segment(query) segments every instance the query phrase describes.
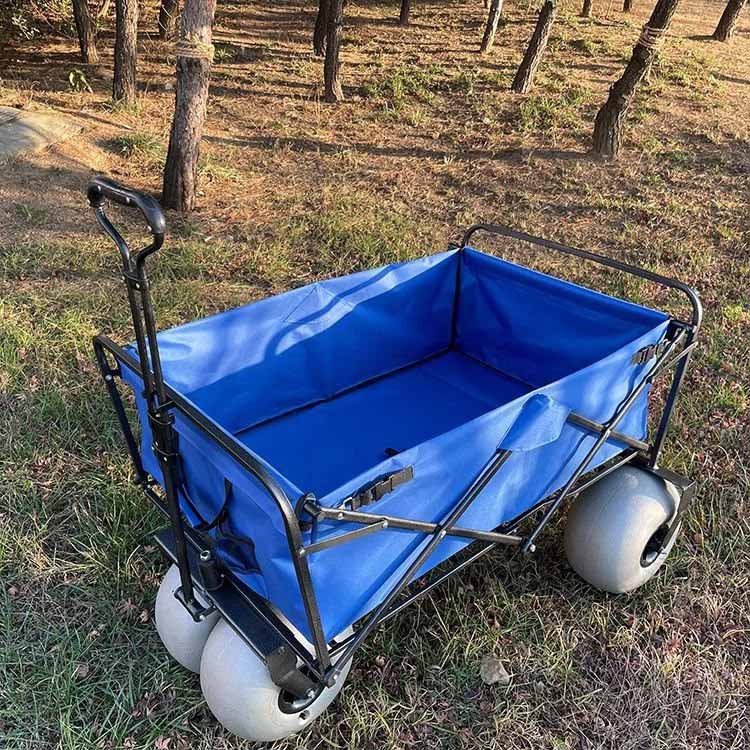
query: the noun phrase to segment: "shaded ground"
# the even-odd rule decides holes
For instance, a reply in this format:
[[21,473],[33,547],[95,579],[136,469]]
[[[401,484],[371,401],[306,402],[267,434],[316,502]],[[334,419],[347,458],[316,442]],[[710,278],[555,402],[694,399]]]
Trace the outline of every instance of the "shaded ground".
[[[532,6],[510,1],[494,52],[484,60],[476,55],[483,19],[481,2],[417,2],[411,29],[397,28],[393,3],[362,2],[349,7],[344,60],[347,102],[335,108],[319,103],[320,62],[308,54],[313,5],[291,2],[221,3],[217,14],[218,60],[214,70],[199,208],[190,217],[169,216],[171,238],[155,265],[159,323],[166,326],[318,278],[439,249],[476,219],[500,221],[676,275],[700,288],[707,307],[705,334],[667,452],[666,463],[699,479],[701,492],[670,563],[651,585],[629,597],[610,597],[590,591],[567,568],[561,548],[561,524],[551,530],[532,561],[492,554],[372,638],[340,699],[311,731],[278,747],[424,748],[742,748],[748,746],[750,529],[748,525],[749,341],[750,27],[744,14],[736,37],[728,46],[706,40],[722,10],[718,4],[685,2],[648,90],[631,113],[625,157],[613,165],[586,157],[593,116],[646,19],[645,3],[630,18],[604,5],[593,22],[577,18],[578,5],[564,5],[534,92],[522,98],[506,92],[534,21]],[[69,71],[79,67],[74,41],[60,37],[13,42],[0,48],[0,105],[61,109],[86,127],[85,133],[49,152],[13,161],[0,172],[0,412],[0,734],[7,748],[150,748],[170,737],[170,748],[235,748],[243,745],[218,729],[202,703],[197,679],[177,668],[163,652],[151,621],[153,596],[163,567],[146,534],[160,522],[129,484],[129,470],[91,360],[90,336],[103,328],[122,341],[131,337],[113,250],[96,230],[82,198],[86,179],[95,170],[158,192],[173,99],[170,48],[148,37],[141,44],[142,99],[133,111],[108,106],[111,58],[84,72],[93,92],[70,92]],[[488,651],[501,656],[514,676],[509,688],[486,688],[479,681],[479,662]],[[643,302],[672,304],[640,284],[615,287]],[[556,265],[554,271],[605,284],[586,269]]]

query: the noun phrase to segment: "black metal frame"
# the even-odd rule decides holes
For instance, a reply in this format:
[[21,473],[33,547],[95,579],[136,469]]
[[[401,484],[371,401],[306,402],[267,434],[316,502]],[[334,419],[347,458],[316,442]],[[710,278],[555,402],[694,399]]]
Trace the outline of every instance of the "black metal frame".
[[[136,336],[138,359],[102,334],[93,339],[96,357],[123,434],[139,484],[151,501],[169,517],[169,527],[155,535],[155,541],[180,570],[181,586],[175,595],[197,621],[216,609],[269,667],[273,680],[286,692],[288,711],[299,711],[314,700],[325,686],[333,685],[341,671],[371,631],[500,543],[533,553],[537,536],[563,504],[615,469],[632,461],[676,484],[683,499],[657,544],[657,552],[669,543],[694,492],[693,482],[657,466],[671,417],[702,318],[701,304],[695,291],[680,282],[628,264],[497,225],[479,224],[468,229],[459,248],[459,253],[479,230],[588,260],[684,292],[693,308],[690,322],[672,319],[662,348],[644,353],[644,360],[656,359],[606,424],[571,412],[568,421],[598,438],[564,487],[516,518],[491,531],[458,527],[461,516],[510,457],[512,451],[497,449],[446,516],[436,524],[340,507],[322,507],[311,494],[299,499],[295,507],[271,475],[243,445],[226,434],[164,382],[156,337],[155,319],[144,261],[163,245],[165,224],[160,208],[152,198],[102,177],[95,177],[88,188],[89,201],[103,230],[112,238],[121,254],[123,273]],[[257,479],[273,499],[281,515],[312,638],[312,651],[280,614],[227,569],[219,569],[202,533],[184,522],[177,497],[179,444],[173,424],[175,411],[187,417]],[[332,546],[391,528],[406,529],[426,535],[421,549],[386,599],[363,620],[356,632],[341,642],[326,642],[308,563],[309,556]],[[164,484],[163,491],[144,469],[137,442],[116,383],[122,364],[142,377],[155,453],[160,462]],[[617,432],[616,427],[644,389],[659,374],[672,366],[676,367],[654,440],[650,443]],[[449,535],[483,543],[479,549],[403,600],[396,602],[443,538]],[[103,210],[106,198],[125,206],[137,206],[147,219],[154,241],[134,256]],[[360,528],[305,545],[302,535],[310,520],[361,524]],[[599,450],[608,440],[624,446],[624,450],[596,471],[585,474]],[[543,510],[542,516],[526,536],[516,533],[523,521]],[[196,585],[209,605],[203,607],[195,596]]]

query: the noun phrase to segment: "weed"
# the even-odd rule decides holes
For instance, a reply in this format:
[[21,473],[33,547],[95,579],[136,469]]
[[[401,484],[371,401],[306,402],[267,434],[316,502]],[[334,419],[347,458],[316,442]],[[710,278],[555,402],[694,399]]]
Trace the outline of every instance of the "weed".
[[519,107],[518,122],[521,132],[528,133],[540,131],[549,132],[578,125],[580,108],[587,102],[586,92],[580,87],[571,87],[558,94],[553,95],[541,94],[535,94],[525,99]]
[[393,71],[375,81],[365,83],[362,88],[362,92],[365,97],[376,100],[386,108],[398,111],[411,99],[426,102],[432,101],[436,85],[443,73],[443,69],[439,66],[428,66],[424,68],[416,68],[400,66]]
[[139,158],[147,162],[162,161],[165,155],[165,149],[161,141],[151,134],[143,132],[134,132],[116,137],[113,142],[114,146],[118,149],[121,154],[127,158]]
[[15,204],[16,213],[25,223],[37,224],[41,223],[47,217],[47,210],[41,207],[28,204]]
[[210,180],[222,180],[232,182],[238,182],[241,178],[241,172],[234,167],[223,163],[214,156],[207,154],[201,156],[198,167],[199,175]]
[[68,80],[71,90],[78,92],[86,91],[92,94],[92,90],[85,75],[84,71],[78,68],[73,68],[68,75]]
[[217,45],[214,54],[214,62],[218,64],[224,64],[231,63],[235,58],[235,52],[230,47]]

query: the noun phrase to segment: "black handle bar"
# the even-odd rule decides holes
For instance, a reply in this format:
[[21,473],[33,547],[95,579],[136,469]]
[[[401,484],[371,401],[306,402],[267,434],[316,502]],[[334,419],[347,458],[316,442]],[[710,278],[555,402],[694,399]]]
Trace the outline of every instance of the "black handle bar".
[[105,231],[113,240],[120,251],[126,268],[130,267],[130,254],[128,246],[106,216],[103,210],[106,200],[128,207],[137,207],[146,220],[153,237],[153,242],[136,255],[137,263],[142,263],[147,256],[157,251],[163,245],[166,228],[166,222],[161,207],[155,199],[144,193],[127,187],[107,177],[97,175],[90,180],[87,191],[88,203],[95,209],[99,222]]
[[481,231],[523,241],[559,252],[585,259],[650,281],[662,286],[679,290],[688,297],[692,307],[692,325],[695,330],[699,328],[703,315],[702,304],[696,291],[689,286],[679,281],[630,264],[601,255],[569,246],[512,229],[503,225],[481,223],[473,225],[466,230],[461,241],[461,247],[467,246],[475,232]]

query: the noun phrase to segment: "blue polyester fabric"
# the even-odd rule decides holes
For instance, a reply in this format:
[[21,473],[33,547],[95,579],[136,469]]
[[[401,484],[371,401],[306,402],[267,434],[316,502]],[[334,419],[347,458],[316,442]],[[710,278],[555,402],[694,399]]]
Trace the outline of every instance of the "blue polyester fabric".
[[[442,520],[499,446],[514,453],[461,519],[461,525],[490,530],[528,510],[567,481],[596,439],[591,433],[566,421],[571,411],[600,422],[608,420],[651,364],[633,364],[633,353],[664,338],[669,319],[665,314],[607,296],[467,248],[321,282],[158,334],[165,380],[232,439],[242,443],[265,466],[294,505],[304,493],[314,493],[321,504],[335,508],[368,483],[410,465],[415,478],[362,510],[433,522]],[[271,601],[307,638],[310,634],[279,510],[263,486],[184,415],[176,414],[182,472],[181,506],[191,524],[211,524],[219,555],[253,589]],[[326,636],[331,638],[379,604],[427,542],[425,534],[389,529],[310,555],[309,566]],[[134,389],[141,422],[144,467],[160,482],[162,477],[153,455],[140,377],[123,367],[123,377]],[[646,436],[647,387],[617,429],[640,440]],[[360,527],[355,524],[322,521],[303,533],[305,545]],[[468,540],[447,537],[425,565],[421,574],[467,546]],[[600,451],[591,468],[620,453],[626,446],[610,440]]]

